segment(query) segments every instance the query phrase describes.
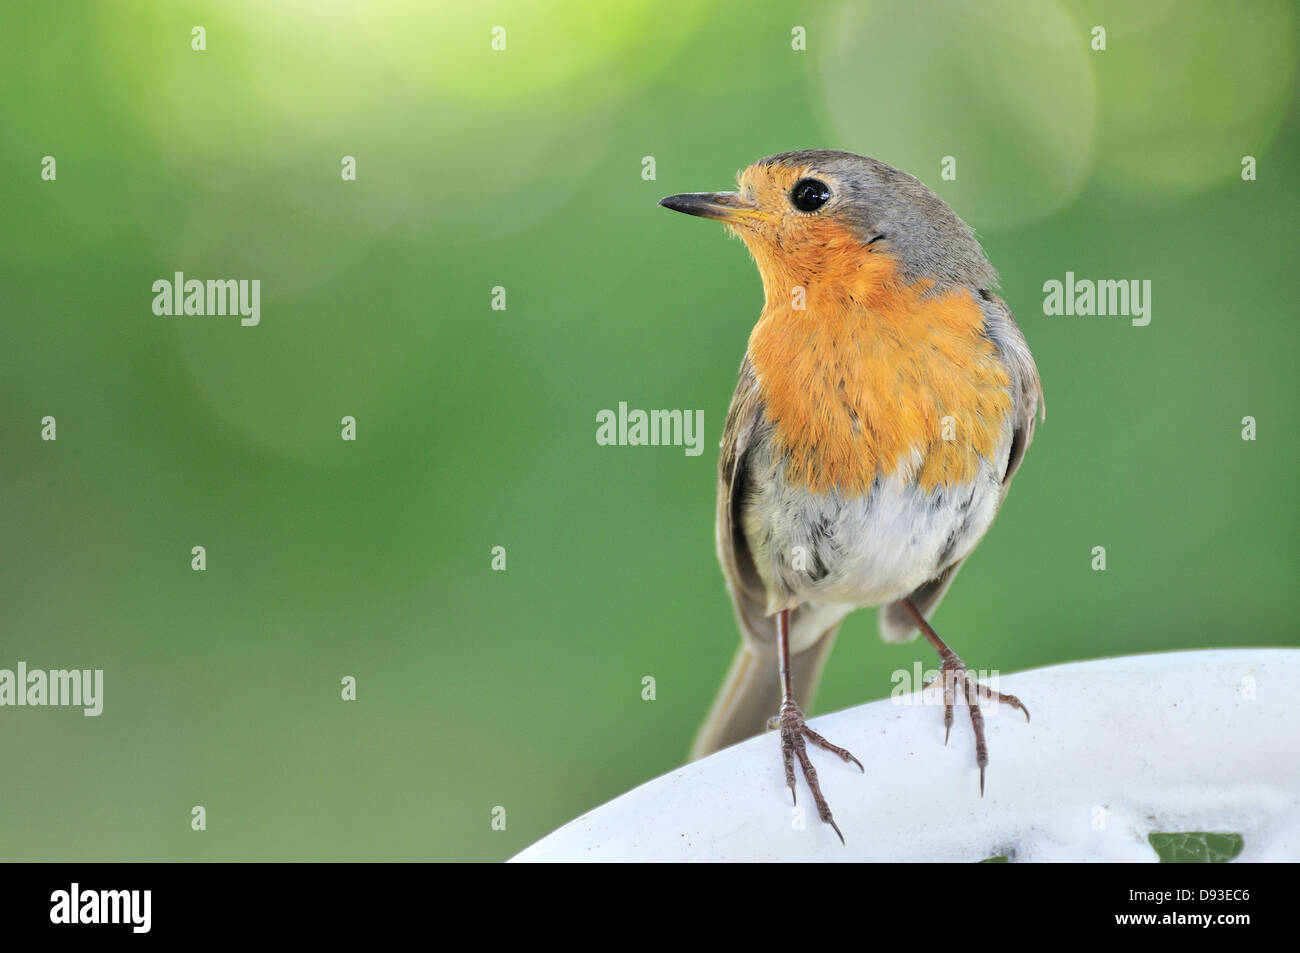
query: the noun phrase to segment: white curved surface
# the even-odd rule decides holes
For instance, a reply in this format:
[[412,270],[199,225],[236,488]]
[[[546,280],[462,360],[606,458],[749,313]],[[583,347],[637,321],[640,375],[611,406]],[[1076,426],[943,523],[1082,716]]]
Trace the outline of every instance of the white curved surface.
[[804,822],[799,828],[784,778],[777,734],[768,733],[664,775],[578,818],[514,857],[517,861],[975,861],[1006,854],[1013,861],[1101,860],[1157,861],[1146,835],[1152,832],[1206,831],[1241,834],[1245,845],[1238,861],[1300,860],[1300,649],[1252,649],[1177,652],[1116,658],[1050,667],[1002,677],[999,689],[1019,696],[1032,713],[1032,723],[1006,705],[986,711],[990,756],[985,797],[981,798],[969,714],[958,704],[950,743],[945,748],[937,685],[926,690],[924,705],[913,694],[810,719],[815,730],[852,751],[866,766],[866,776],[826,752],[809,749],[846,845],[818,818],[802,775],[797,789]]

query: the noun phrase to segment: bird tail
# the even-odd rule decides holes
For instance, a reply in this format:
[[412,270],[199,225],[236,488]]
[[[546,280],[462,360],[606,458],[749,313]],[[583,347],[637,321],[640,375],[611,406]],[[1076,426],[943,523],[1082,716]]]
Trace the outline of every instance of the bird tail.
[[[719,693],[691,749],[690,758],[694,760],[745,740],[765,730],[768,720],[779,712],[782,696],[777,655],[773,647],[755,644],[751,639],[744,639]],[[837,622],[791,659],[792,679],[796,700],[805,712],[811,711],[814,695],[839,627]]]

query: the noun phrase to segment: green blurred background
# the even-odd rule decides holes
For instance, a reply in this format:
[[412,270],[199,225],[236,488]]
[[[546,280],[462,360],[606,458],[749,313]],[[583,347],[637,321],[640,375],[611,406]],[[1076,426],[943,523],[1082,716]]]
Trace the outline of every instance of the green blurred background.
[[[937,189],[978,231],[1043,371],[1049,414],[1003,513],[943,606],[938,626],[974,667],[1012,670],[1104,655],[1209,646],[1295,644],[1296,528],[1296,14],[1290,3],[1087,2],[777,3],[626,0],[617,4],[322,2],[6,3],[0,6],[2,259],[0,667],[104,668],[106,709],[98,719],[74,709],[0,708],[0,857],[7,860],[504,859],[577,814],[680,764],[739,638],[712,546],[716,442],[761,290],[752,262],[721,228],[655,207],[666,193],[723,188],[755,157],[795,148],[845,147],[903,167]],[[817,703],[822,712],[889,695],[891,672],[933,659],[924,645],[885,646],[869,610],[847,620]],[[262,322],[153,316],[151,282],[181,270],[193,278],[260,278]],[[622,400],[637,408],[703,408],[707,449],[597,446],[594,415]],[[1042,284],[1065,275],[1152,280],[1152,319],[1044,317]],[[190,548],[207,546],[208,571],[191,571]],[[358,441],[340,440],[341,416],[357,417]],[[58,442],[40,440],[42,416],[57,417]],[[342,676],[358,678],[358,700],[340,701]],[[190,831],[191,806],[207,808],[208,830]],[[1094,545],[1107,547],[1108,571],[1090,571]],[[342,156],[356,156],[357,182],[341,181]],[[942,156],[957,158],[957,181],[939,179]],[[1258,440],[1240,439],[1244,415],[1257,417]],[[1244,155],[1257,157],[1258,181],[1242,181]],[[1090,49],[1092,26],[1106,27],[1106,51]],[[490,571],[496,545],[507,547],[507,571]],[[206,51],[191,50],[192,26],[206,27]],[[40,179],[44,155],[56,157],[57,180]],[[489,307],[496,285],[507,288],[507,311]],[[657,679],[657,700],[641,700],[644,675]],[[806,28],[807,50],[792,50],[792,27]],[[507,830],[490,828],[495,806],[507,808]]]

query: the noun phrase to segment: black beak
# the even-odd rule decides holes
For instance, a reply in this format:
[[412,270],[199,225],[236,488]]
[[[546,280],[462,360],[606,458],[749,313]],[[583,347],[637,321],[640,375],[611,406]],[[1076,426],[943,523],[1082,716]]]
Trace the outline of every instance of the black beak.
[[659,204],[664,207],[687,214],[727,222],[738,223],[742,221],[767,218],[756,205],[748,201],[737,192],[717,192],[713,193],[685,193],[666,197],[660,200]]

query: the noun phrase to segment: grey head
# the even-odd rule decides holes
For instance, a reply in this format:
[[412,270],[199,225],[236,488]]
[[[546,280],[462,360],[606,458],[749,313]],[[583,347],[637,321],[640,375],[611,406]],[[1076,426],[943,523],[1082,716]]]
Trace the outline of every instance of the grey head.
[[865,250],[882,251],[895,256],[905,279],[933,281],[936,292],[957,284],[979,290],[992,288],[998,279],[969,226],[932,190],[911,175],[873,158],[838,150],[803,150],[776,154],[759,160],[740,173],[737,192],[692,193],[667,197],[659,203],[673,209],[723,221],[733,228],[759,257],[761,251],[801,248],[801,254],[812,254],[825,229],[817,227],[813,219],[828,220],[855,236]]

